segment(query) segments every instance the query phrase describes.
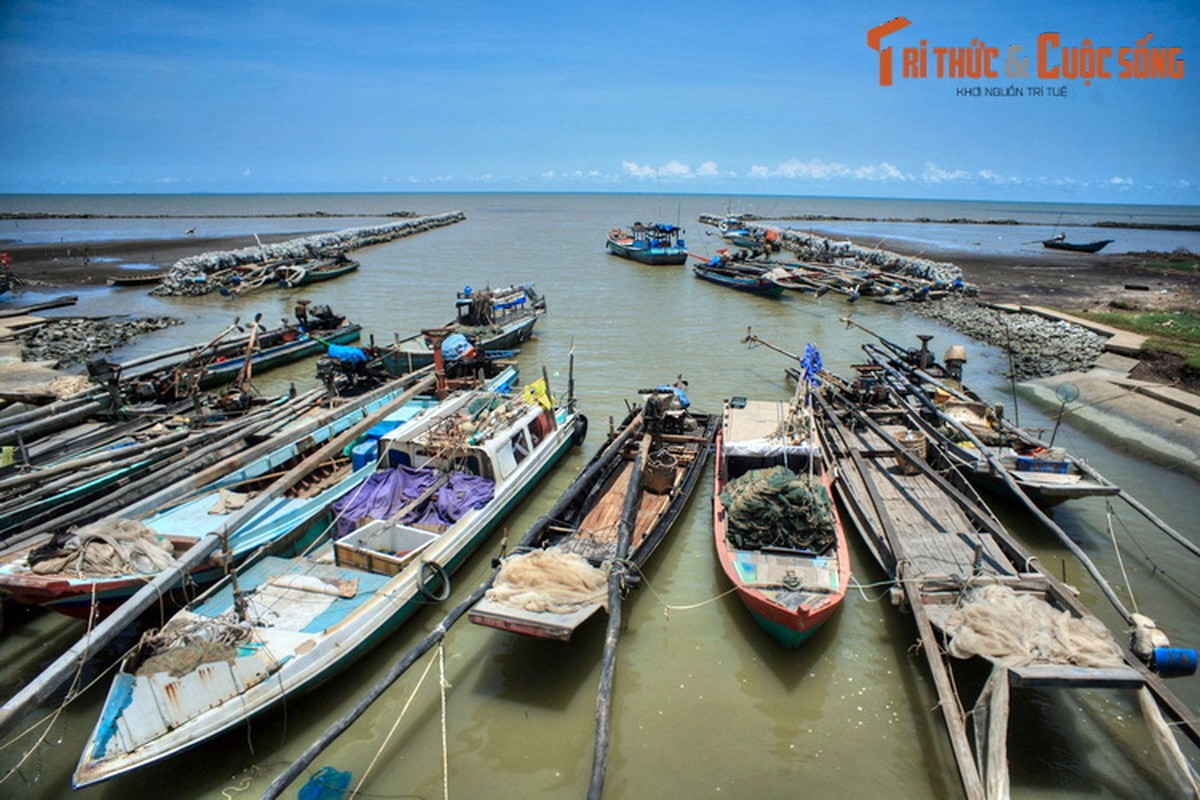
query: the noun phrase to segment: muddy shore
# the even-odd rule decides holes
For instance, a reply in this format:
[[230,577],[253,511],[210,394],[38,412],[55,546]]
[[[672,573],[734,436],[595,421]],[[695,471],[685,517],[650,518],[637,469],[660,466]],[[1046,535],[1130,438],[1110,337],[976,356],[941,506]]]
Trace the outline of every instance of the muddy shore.
[[104,285],[108,278],[168,271],[176,261],[205,252],[231,250],[252,246],[260,242],[264,244],[286,241],[298,237],[297,233],[280,233],[255,236],[249,234],[224,237],[190,237],[167,239],[122,240],[55,244],[0,244],[0,251],[8,252],[12,260],[9,269],[20,280],[33,287],[42,286],[62,287]]
[[[1195,310],[1200,308],[1200,274],[1155,266],[1168,262],[1172,254],[1081,254],[1046,251],[1035,256],[1011,256],[954,250],[932,252],[927,248],[889,242],[889,249],[902,255],[917,256],[953,263],[961,268],[966,280],[980,287],[980,299],[992,302],[1034,304],[1073,310],[1100,308],[1116,301],[1140,308],[1171,310]],[[242,236],[82,242],[63,244],[0,245],[12,258],[10,269],[16,277],[32,286],[62,287],[104,285],[109,277],[165,272],[178,260],[204,252],[236,249],[256,244],[254,236]],[[295,239],[295,233],[258,235],[263,244]],[[875,244],[864,240],[854,242],[867,248]]]

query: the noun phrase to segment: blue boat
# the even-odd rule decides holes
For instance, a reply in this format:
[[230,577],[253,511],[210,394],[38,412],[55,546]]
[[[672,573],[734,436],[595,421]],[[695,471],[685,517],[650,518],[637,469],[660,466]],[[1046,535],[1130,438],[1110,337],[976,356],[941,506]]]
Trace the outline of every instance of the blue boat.
[[658,223],[646,225],[640,222],[635,222],[631,230],[615,228],[609,232],[605,249],[611,254],[651,265],[680,265],[685,263],[687,258],[686,244],[682,238],[684,230],[674,225]]
[[726,287],[764,297],[779,297],[784,291],[784,287],[757,270],[722,265],[710,263],[694,265],[693,272],[697,277]]

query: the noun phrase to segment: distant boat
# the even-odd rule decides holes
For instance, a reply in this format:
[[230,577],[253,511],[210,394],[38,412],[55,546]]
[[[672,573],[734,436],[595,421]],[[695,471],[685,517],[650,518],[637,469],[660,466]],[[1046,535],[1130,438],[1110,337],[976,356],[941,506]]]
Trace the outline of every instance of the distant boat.
[[1114,240],[1099,240],[1087,243],[1074,243],[1068,242],[1061,236],[1041,241],[1045,248],[1068,251],[1090,253],[1097,253]]
[[609,253],[650,265],[680,265],[685,263],[687,258],[686,244],[682,238],[683,230],[675,225],[658,223],[646,225],[636,221],[630,231],[614,228],[609,232],[606,247]]
[[831,499],[832,474],[826,467],[821,446],[817,443],[811,410],[798,401],[757,401],[735,396],[726,403],[721,429],[717,436],[714,499],[714,544],[720,566],[755,621],[784,647],[795,648],[807,640],[829,619],[845,597],[850,577],[849,554],[843,527]]
[[710,263],[698,264],[692,268],[696,277],[730,288],[766,297],[779,297],[784,291],[784,286],[767,277],[762,272]]
[[142,274],[130,273],[125,275],[115,276],[111,276],[106,279],[107,285],[125,287],[158,284],[168,273],[156,273]]
[[332,279],[356,270],[360,267],[359,262],[346,258],[343,254],[330,259],[316,260],[281,266],[276,269],[276,275],[281,288],[294,288],[318,282]]

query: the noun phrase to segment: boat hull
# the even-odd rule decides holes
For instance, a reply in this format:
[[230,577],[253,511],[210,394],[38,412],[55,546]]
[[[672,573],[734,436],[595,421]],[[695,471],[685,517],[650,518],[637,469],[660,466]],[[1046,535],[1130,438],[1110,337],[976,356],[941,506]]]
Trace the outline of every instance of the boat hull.
[[[346,344],[358,340],[361,334],[361,324],[349,324],[333,332],[325,333],[321,332],[314,336],[301,338],[259,351],[251,356],[251,371],[262,371],[283,365],[324,351],[328,344]],[[201,379],[200,386],[207,389],[233,381],[244,367],[246,356],[234,356],[207,366]]]
[[[440,535],[406,566],[391,576],[333,566],[330,543],[309,558],[255,562],[239,580],[243,593],[256,580],[265,583],[271,574],[320,574],[321,566],[354,574],[362,584],[352,604],[331,619],[322,614],[311,622],[320,630],[281,628],[279,649],[273,651],[270,639],[244,653],[241,647],[235,664],[207,663],[177,678],[164,671],[141,676],[122,670],[114,680],[100,718],[88,742],[72,781],[76,788],[93,784],[182,752],[227,731],[328,680],[383,641],[418,610],[430,604],[428,598],[466,560],[573,445],[575,413],[559,411],[558,424],[522,463],[519,471],[484,508],[466,513],[459,524]],[[119,743],[151,723],[161,731],[126,751],[107,756],[109,745],[116,736]],[[197,609],[216,617],[234,603],[228,584]],[[178,705],[162,709],[156,696],[181,699]],[[427,579],[426,563],[439,565]],[[149,722],[138,717],[149,713]]]
[[[844,598],[849,579],[849,556],[843,526],[835,506],[830,506],[834,517],[835,543],[830,555],[818,556],[735,549],[727,537],[728,525],[727,510],[721,500],[728,476],[726,465],[725,434],[723,430],[717,434],[713,505],[714,546],[721,569],[755,622],[784,648],[796,648],[808,640],[832,617]],[[769,585],[788,572],[798,575],[823,575],[828,582],[797,585],[794,591],[782,591]],[[822,485],[832,498],[832,476],[823,466],[819,471]]]
[[659,247],[639,246],[633,243],[625,243],[609,238],[606,247],[609,253],[624,258],[648,265],[662,266],[679,265],[685,264],[688,256],[687,251],[674,247]]
[[1087,243],[1073,243],[1052,239],[1041,242],[1045,248],[1063,251],[1087,253],[1097,253],[1115,240],[1103,240]]
[[699,278],[729,288],[758,296],[776,298],[782,295],[784,291],[784,287],[772,281],[749,275],[737,275],[697,266],[693,268],[693,273]]

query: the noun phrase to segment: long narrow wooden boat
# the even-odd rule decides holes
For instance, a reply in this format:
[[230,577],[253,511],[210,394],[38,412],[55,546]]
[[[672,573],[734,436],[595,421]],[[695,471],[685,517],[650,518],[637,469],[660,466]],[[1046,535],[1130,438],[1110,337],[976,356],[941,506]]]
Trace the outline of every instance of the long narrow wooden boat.
[[278,267],[275,274],[281,288],[295,288],[333,279],[357,270],[360,266],[359,262],[341,256],[332,258],[296,263]]
[[299,332],[286,326],[262,335],[253,352],[248,355],[233,355],[209,363],[203,367],[199,384],[204,390],[233,381],[244,368],[248,356],[253,372],[258,373],[325,351],[329,344],[344,345],[358,340],[361,335],[361,325],[352,322],[330,331],[318,330]]
[[[911,445],[911,437],[920,433],[888,421],[886,403],[863,382],[845,383],[825,373],[827,390],[818,396],[822,441],[837,474],[835,492],[880,566],[895,582],[891,600],[914,617],[967,798],[1008,796],[1007,721],[1011,688],[1034,687],[1044,690],[1078,688],[1143,690],[1142,707],[1165,732],[1164,710],[1193,741],[1200,741],[1200,729],[1189,709],[1082,604],[1074,590],[1058,581],[1021,547],[936,446],[919,453]],[[974,703],[974,737],[970,736],[962,681],[954,679],[953,661],[974,659],[992,663],[992,675]],[[1185,774],[1187,765],[1173,764]]]
[[682,238],[684,231],[675,225],[656,223],[645,225],[637,221],[628,231],[618,228],[610,230],[606,242],[606,250],[611,254],[649,265],[680,265],[686,263],[687,257],[686,243]]
[[[513,350],[531,338],[537,321],[547,310],[545,298],[537,292],[531,283],[496,289],[473,289],[469,286],[458,292],[456,302],[456,318],[442,328],[450,334],[462,334],[459,338],[443,340],[443,356],[450,360],[460,357],[467,346],[491,353]],[[434,362],[432,338],[423,331],[382,348],[379,361],[390,375],[401,375]]]
[[[567,490],[553,510],[539,519],[499,568],[492,589],[467,612],[473,623],[538,638],[568,640],[577,629],[605,606],[609,567],[616,554],[619,522],[626,505],[634,464],[643,464],[642,489],[636,500],[628,560],[640,570],[668,535],[698,481],[720,419],[715,416],[688,410],[682,397],[666,386],[646,391],[644,406],[634,406]],[[634,458],[640,450],[646,451],[643,460]],[[564,587],[564,576],[572,582]]]
[[125,287],[155,285],[161,282],[168,273],[163,272],[157,273],[138,273],[131,271],[125,274],[117,276],[111,276],[106,279],[107,285],[117,287]]
[[784,291],[784,287],[762,274],[725,266],[709,264],[693,264],[693,272],[696,277],[729,288],[764,297],[779,297]]
[[[545,392],[534,398],[473,390],[452,395],[434,409],[385,435],[380,443],[382,468],[356,495],[328,508],[342,534],[302,558],[284,559],[267,556],[249,562],[230,580],[174,616],[157,637],[123,660],[74,775],[74,786],[89,785],[160,760],[212,738],[322,682],[378,644],[431,598],[449,596],[449,574],[473,552],[579,437],[573,398],[553,408]],[[214,634],[238,632],[237,637],[203,642],[194,633],[203,630]]]
[[[318,411],[294,421],[227,470],[218,465],[204,474],[208,479],[186,491],[172,486],[79,529],[64,524],[56,533],[39,536],[3,556],[0,562],[0,588],[16,602],[39,606],[86,619],[95,611],[105,616],[211,530],[217,530],[276,475],[376,411],[408,394],[408,401],[386,416],[350,458],[339,455],[315,467],[308,477],[247,524],[229,532],[227,548],[192,571],[190,578],[197,586],[212,583],[224,573],[228,564],[239,562],[256,549],[298,532],[294,545],[301,546],[321,529],[319,521],[309,530],[299,530],[303,524],[316,519],[320,510],[365,480],[375,467],[367,448],[386,430],[401,424],[437,404],[428,394],[435,382],[431,376],[416,382],[399,381],[332,410]],[[500,385],[510,384],[516,377],[511,371],[496,377]]]
[[1043,441],[1032,432],[1012,424],[995,405],[988,404],[964,385],[961,378],[968,354],[962,345],[950,346],[943,361],[938,362],[928,348],[929,336],[922,336],[920,349],[907,349],[872,332],[887,350],[870,345],[864,347],[872,363],[855,367],[868,381],[891,393],[895,402],[906,411],[913,427],[939,443],[953,463],[968,478],[991,490],[1008,491],[1009,483],[995,470],[998,463],[1010,479],[1034,502],[1047,508],[1071,499],[1112,496],[1121,492],[1115,484],[1098,479],[1065,449]]
[[1042,241],[1044,248],[1066,251],[1086,253],[1095,253],[1100,251],[1106,246],[1114,241],[1110,239],[1083,243],[1074,243],[1065,241],[1063,238],[1052,238]]
[[755,621],[784,647],[795,648],[812,636],[830,617],[845,597],[849,581],[849,553],[841,520],[830,499],[831,476],[813,427],[811,410],[802,402],[803,389],[791,402],[752,400],[737,396],[726,402],[721,430],[717,437],[714,485],[714,544],[721,568]]

